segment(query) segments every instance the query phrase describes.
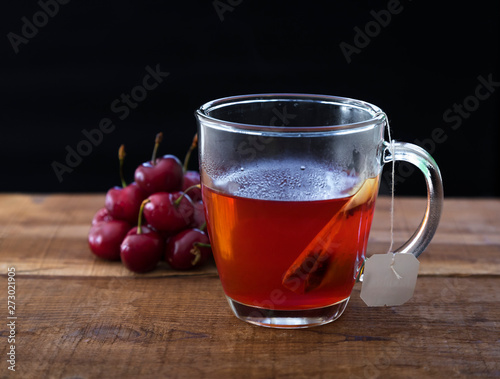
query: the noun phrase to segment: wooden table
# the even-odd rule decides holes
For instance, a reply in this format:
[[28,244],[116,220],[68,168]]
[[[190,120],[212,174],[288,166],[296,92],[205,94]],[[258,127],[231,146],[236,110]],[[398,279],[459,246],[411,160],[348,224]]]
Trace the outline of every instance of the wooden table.
[[[104,204],[104,195],[40,195],[0,194],[0,271],[2,280],[0,316],[4,319],[0,328],[0,378],[233,378],[411,378],[500,377],[500,200],[447,199],[440,227],[432,243],[420,258],[420,271],[414,297],[403,306],[368,308],[359,297],[360,284],[356,285],[346,312],[339,320],[324,326],[301,330],[278,330],[254,326],[238,320],[229,309],[213,264],[198,271],[183,273],[170,270],[164,266],[144,276],[129,273],[119,262],[106,262],[95,258],[88,249],[86,238],[93,213]],[[395,241],[400,244],[410,236],[420,221],[426,202],[420,198],[398,198],[396,202]],[[369,247],[370,252],[385,252],[389,243],[389,199],[380,197],[378,202]],[[7,341],[10,332],[7,303],[7,273],[9,267],[15,267],[15,373],[9,371],[7,361],[10,345]]]

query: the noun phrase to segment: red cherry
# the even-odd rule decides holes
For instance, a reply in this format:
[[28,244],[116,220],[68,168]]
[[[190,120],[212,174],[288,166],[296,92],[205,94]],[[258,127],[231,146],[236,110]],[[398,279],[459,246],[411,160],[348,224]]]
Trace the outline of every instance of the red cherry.
[[161,132],[156,135],[154,148],[151,160],[140,165],[135,172],[135,180],[141,189],[149,195],[158,192],[171,192],[180,190],[182,188],[183,180],[183,168],[178,158],[172,155],[166,155],[159,159],[156,159],[158,148],[163,138],[163,134]]
[[118,219],[126,221],[132,225],[137,224],[137,220],[141,203],[147,196],[139,187],[136,183],[132,183],[125,187],[126,188],[115,187],[109,190],[106,195],[105,202],[105,206],[109,213],[114,219]]
[[144,216],[148,223],[154,228],[160,231],[171,233],[174,233],[181,230],[191,224],[194,212],[193,204],[189,196],[181,192],[168,193],[166,192],[160,192],[149,196],[150,202],[147,203],[144,208]]
[[208,237],[205,233],[198,229],[187,229],[171,237],[166,245],[165,254],[165,258],[172,268],[178,270],[185,270],[200,266],[204,264],[208,260],[211,255],[211,250]]
[[191,224],[192,227],[200,229],[204,229],[204,227],[206,224],[206,220],[205,215],[204,206],[202,201],[197,201],[193,203],[194,214],[193,212],[193,220]]
[[102,208],[97,211],[92,220],[92,225],[96,225],[97,223],[105,221],[109,221],[113,220],[113,217],[111,216],[106,208]]
[[[184,191],[190,187],[197,185],[200,185],[201,182],[200,175],[197,171],[186,171],[184,174],[184,179],[182,189],[182,191]],[[201,188],[199,188],[195,187],[195,188],[190,189],[188,193],[192,200],[195,202],[202,199]]]
[[146,226],[139,227],[134,227],[128,232],[120,247],[120,256],[123,263],[131,272],[142,273],[150,271],[154,269],[160,260],[162,256],[164,248],[164,240],[156,231]]
[[131,227],[127,222],[120,220],[112,220],[105,222],[99,222],[91,227],[89,232],[88,239],[89,246],[92,252],[97,256],[104,259],[112,260],[116,260],[120,259],[120,246],[125,236]]
[[161,158],[155,160],[155,165],[151,162],[145,162],[136,169],[135,174],[135,180],[141,189],[148,194],[152,194],[158,192],[168,192],[177,191],[182,188],[183,180],[183,171],[181,163],[178,158],[172,155],[166,155]]

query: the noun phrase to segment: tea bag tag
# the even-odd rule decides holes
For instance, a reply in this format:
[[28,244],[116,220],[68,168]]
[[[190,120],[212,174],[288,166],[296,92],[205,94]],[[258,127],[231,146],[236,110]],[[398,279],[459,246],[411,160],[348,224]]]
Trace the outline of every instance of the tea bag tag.
[[394,141],[391,136],[389,122],[386,116],[386,125],[389,142],[389,150],[392,156],[391,189],[390,224],[390,246],[387,254],[377,254],[373,255],[364,262],[363,282],[360,295],[363,301],[369,306],[394,306],[401,305],[408,301],[413,295],[417,279],[419,266],[419,262],[413,254],[407,253],[395,253],[391,252],[394,242],[394,181],[395,171],[394,148]]
[[363,277],[363,282],[360,295],[362,300],[369,306],[394,306],[401,305],[408,301],[413,295],[417,279],[419,266],[419,262],[413,254],[405,253],[388,253],[384,254],[376,254],[367,259],[365,263]]

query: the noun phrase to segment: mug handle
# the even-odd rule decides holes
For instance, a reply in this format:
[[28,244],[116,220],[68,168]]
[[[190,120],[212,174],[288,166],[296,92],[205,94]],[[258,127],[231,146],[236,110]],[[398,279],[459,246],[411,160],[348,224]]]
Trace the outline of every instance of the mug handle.
[[427,207],[423,218],[417,230],[407,242],[393,252],[397,253],[410,253],[417,257],[422,253],[429,244],[435,233],[438,226],[442,211],[443,203],[443,186],[440,171],[436,163],[430,154],[422,148],[416,145],[409,143],[392,141],[392,144],[385,142],[385,148],[383,158],[383,164],[394,161],[406,161],[416,166],[424,175],[427,188]]

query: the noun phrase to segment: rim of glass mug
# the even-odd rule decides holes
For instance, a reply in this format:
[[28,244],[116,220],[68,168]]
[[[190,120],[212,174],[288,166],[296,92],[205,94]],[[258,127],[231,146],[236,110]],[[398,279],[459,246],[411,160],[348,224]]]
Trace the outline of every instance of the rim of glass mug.
[[[376,105],[363,101],[350,98],[327,95],[295,93],[263,93],[259,94],[240,95],[225,97],[207,102],[195,111],[196,115],[205,122],[210,123],[212,127],[235,131],[259,132],[272,133],[285,133],[290,134],[317,133],[345,131],[350,132],[357,132],[366,127],[372,127],[382,122],[386,119],[385,113]],[[275,126],[244,123],[226,120],[210,115],[215,111],[227,107],[253,103],[286,102],[304,102],[333,105],[341,107],[347,107],[351,110],[356,109],[367,113],[367,119],[358,122],[338,123],[330,125]]]

